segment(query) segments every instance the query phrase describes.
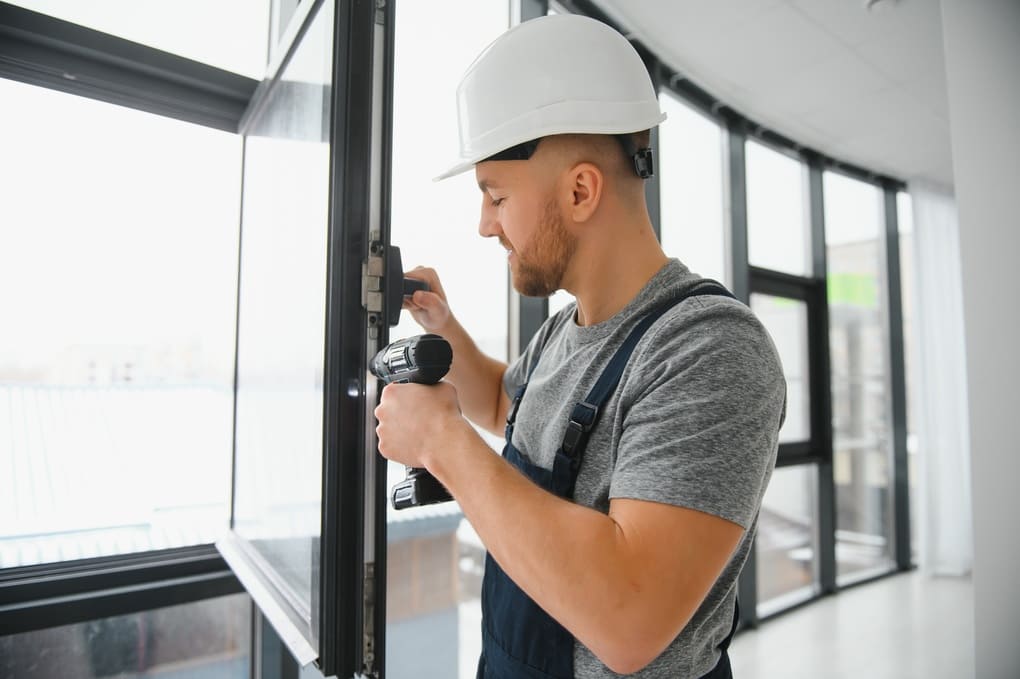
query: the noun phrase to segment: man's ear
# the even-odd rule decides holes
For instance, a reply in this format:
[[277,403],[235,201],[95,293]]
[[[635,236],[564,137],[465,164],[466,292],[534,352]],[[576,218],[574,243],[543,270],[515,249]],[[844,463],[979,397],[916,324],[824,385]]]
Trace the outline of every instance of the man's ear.
[[582,223],[588,221],[598,209],[604,189],[605,181],[604,175],[597,165],[589,162],[581,162],[574,166],[568,173],[570,200],[568,212],[575,222]]

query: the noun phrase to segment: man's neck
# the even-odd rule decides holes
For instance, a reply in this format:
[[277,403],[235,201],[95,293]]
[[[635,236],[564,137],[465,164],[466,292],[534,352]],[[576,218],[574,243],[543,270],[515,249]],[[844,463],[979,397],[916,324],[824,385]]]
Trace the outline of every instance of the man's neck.
[[591,326],[609,319],[624,308],[665,265],[668,260],[655,237],[650,224],[642,220],[617,231],[611,239],[601,239],[593,242],[586,248],[579,248],[573,259],[569,291],[577,298],[577,325]]

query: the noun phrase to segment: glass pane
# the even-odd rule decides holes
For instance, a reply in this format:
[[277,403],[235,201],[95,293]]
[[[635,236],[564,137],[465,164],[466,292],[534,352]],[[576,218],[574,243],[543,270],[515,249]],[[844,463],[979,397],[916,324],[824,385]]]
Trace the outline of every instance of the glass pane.
[[37,631],[0,637],[0,677],[60,677],[66,679],[87,679],[105,677],[128,679],[157,676],[172,679],[189,677],[205,679],[246,679],[249,675],[251,602],[246,593]]
[[238,136],[46,89],[0,79],[4,124],[0,126],[0,293],[0,551],[0,568],[212,542],[228,524],[238,215],[241,154]]
[[891,567],[892,527],[891,441],[887,359],[888,343],[884,265],[884,221],[882,217],[882,194],[878,187],[829,172],[824,175],[830,333],[830,356],[834,438],[834,474],[837,503],[837,573],[842,581]]
[[818,565],[819,554],[818,527],[817,467],[813,465],[778,468],[774,471],[761,508],[756,540],[757,560],[758,616],[766,616],[810,598],[819,591]]
[[681,259],[692,271],[727,284],[723,203],[722,135],[718,125],[695,111],[671,94],[662,91],[659,98],[667,119],[659,128],[659,155],[661,227],[661,242],[666,254]]
[[754,141],[748,141],[746,145],[746,162],[749,260],[750,265],[803,276],[812,276],[811,244],[806,187],[806,169],[802,163]]
[[[477,232],[481,196],[472,171],[436,184],[431,179],[455,158],[458,144],[455,90],[462,74],[478,53],[508,27],[509,4],[504,0],[442,0],[434,3],[404,2],[396,4],[391,243],[400,247],[406,268],[422,265],[437,269],[454,313],[484,352],[505,361],[507,342],[507,268],[505,252],[496,240],[481,239]],[[396,511],[389,508],[386,655],[387,677],[431,678],[474,677],[480,649],[480,576],[484,549],[454,503]],[[389,335],[394,339],[424,332],[406,313],[402,321]],[[389,486],[404,478],[403,466],[389,465]],[[457,35],[457,40],[435,40],[435,35]],[[495,446],[502,444],[495,437],[486,437]]]
[[787,384],[787,409],[786,418],[779,434],[780,443],[810,440],[810,409],[808,347],[808,321],[807,304],[802,301],[752,292],[750,299],[751,309],[768,330],[776,346],[782,363]]
[[332,49],[332,4],[326,2],[246,136],[238,345],[234,530],[251,544],[282,585],[298,613],[309,622],[316,618],[315,611],[321,518],[322,425],[329,156],[328,126]]
[[104,0],[88,2],[77,0],[12,0],[12,4],[151,47],[260,80],[266,67],[269,29],[269,0],[172,0],[141,2],[137,0]]

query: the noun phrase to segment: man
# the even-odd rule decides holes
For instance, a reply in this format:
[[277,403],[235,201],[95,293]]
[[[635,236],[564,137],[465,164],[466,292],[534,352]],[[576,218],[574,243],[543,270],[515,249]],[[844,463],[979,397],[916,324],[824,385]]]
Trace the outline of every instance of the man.
[[[419,268],[409,274],[429,282],[432,292],[417,292],[406,305],[423,328],[448,338],[455,355],[447,380],[436,387],[389,385],[376,411],[380,452],[392,461],[427,469],[450,490],[488,550],[483,592],[483,648],[478,677],[722,677],[731,676],[726,651],[735,623],[736,579],[750,549],[761,501],[772,470],[785,401],[785,384],[776,351],[758,320],[719,285],[702,279],[662,253],[650,223],[642,183],[652,170],[647,130],[664,119],[642,62],[624,38],[599,22],[576,16],[553,16],[524,23],[501,36],[473,63],[458,89],[462,162],[444,176],[473,168],[482,194],[480,235],[498,239],[507,251],[513,286],[524,295],[545,296],[565,288],[577,301],[547,321],[519,359],[509,366],[481,354],[449,309],[436,272]],[[495,456],[466,420],[508,438],[503,457]]]

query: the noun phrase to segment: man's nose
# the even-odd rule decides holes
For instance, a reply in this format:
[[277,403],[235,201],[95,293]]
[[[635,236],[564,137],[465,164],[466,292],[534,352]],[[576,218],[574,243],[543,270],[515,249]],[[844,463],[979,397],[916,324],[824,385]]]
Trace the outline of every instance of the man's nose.
[[503,232],[496,217],[492,210],[487,210],[485,205],[483,204],[479,221],[478,232],[481,236],[486,238],[491,237],[497,237]]

